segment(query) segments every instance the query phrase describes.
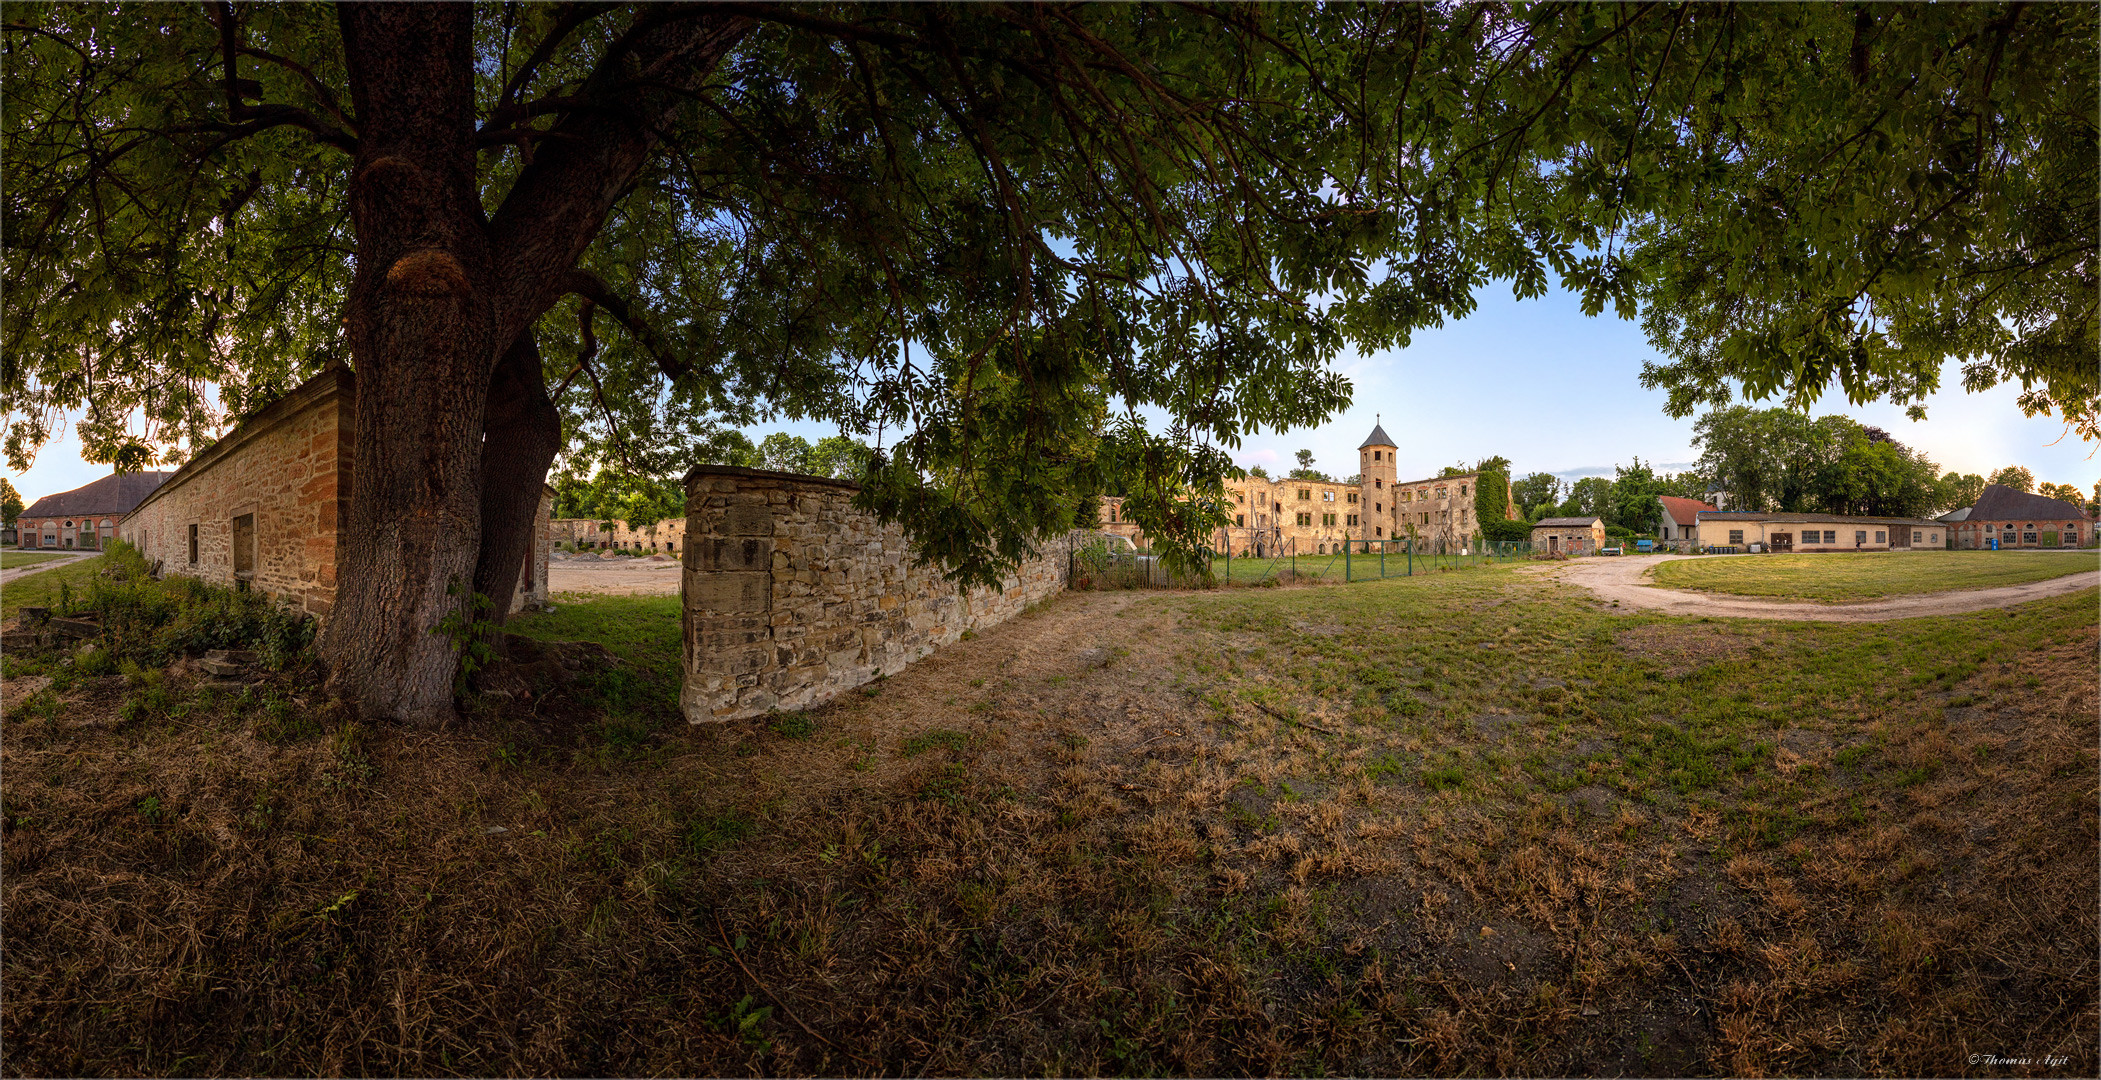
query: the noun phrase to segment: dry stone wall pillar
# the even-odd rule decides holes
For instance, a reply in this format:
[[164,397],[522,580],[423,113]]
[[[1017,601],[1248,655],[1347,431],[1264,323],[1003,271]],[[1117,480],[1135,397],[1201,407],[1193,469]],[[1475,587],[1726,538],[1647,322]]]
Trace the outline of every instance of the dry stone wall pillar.
[[856,486],[828,479],[724,466],[699,466],[689,473],[682,562],[683,710],[690,722],[720,722],[810,706],[904,667],[965,632],[997,624],[1066,587],[1070,552],[1082,533],[1055,541],[1006,580],[1004,590],[959,590],[935,568],[915,566],[912,548],[903,531],[851,506]]

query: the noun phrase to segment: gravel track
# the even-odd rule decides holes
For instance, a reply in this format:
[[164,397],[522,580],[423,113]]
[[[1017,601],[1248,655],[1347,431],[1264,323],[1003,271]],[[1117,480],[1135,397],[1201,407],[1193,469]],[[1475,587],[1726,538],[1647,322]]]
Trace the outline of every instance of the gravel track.
[[1841,603],[1823,603],[1736,596],[1664,588],[1647,583],[1647,573],[1662,562],[1686,558],[1753,558],[1758,556],[1661,556],[1594,557],[1578,560],[1545,576],[1585,587],[1607,603],[1617,601],[1622,608],[1652,610],[1675,615],[1841,622],[1873,622],[2001,608],[2101,586],[2101,570],[2012,586],[1944,592]]

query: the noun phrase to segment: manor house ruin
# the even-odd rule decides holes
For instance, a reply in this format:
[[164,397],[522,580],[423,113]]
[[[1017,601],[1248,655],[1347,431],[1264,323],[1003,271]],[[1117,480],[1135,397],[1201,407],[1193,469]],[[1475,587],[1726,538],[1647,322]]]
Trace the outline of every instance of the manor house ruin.
[[[1346,542],[1357,545],[1395,540],[1412,541],[1417,551],[1437,553],[1478,545],[1481,529],[1475,513],[1478,473],[1399,481],[1396,445],[1378,424],[1360,447],[1359,483],[1251,477],[1224,483],[1234,519],[1221,538],[1220,550],[1236,557],[1339,554]],[[1101,500],[1101,530],[1127,538],[1141,548],[1149,546],[1141,530],[1123,516],[1122,498],[1106,497]],[[1517,518],[1505,480],[1503,498],[1505,519]]]

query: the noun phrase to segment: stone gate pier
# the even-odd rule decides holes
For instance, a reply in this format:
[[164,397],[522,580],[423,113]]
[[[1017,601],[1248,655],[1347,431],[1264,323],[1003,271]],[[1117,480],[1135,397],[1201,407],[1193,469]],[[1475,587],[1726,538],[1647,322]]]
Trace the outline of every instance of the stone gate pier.
[[1066,588],[1071,552],[1088,532],[1057,539],[1006,579],[1003,590],[956,588],[936,567],[914,566],[911,544],[900,526],[886,525],[850,504],[858,486],[837,480],[727,466],[697,466],[686,477],[687,510],[681,581],[683,650],[682,708],[689,722],[720,722],[819,704],[847,690],[901,669],[968,631],[995,625]]

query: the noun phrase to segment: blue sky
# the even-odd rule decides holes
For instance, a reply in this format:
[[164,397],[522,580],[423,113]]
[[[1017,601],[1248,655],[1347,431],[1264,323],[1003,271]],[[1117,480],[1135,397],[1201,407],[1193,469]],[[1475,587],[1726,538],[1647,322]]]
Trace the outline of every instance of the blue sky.
[[[1506,286],[1484,288],[1474,314],[1417,336],[1406,349],[1341,357],[1338,365],[1354,384],[1353,405],[1324,427],[1255,436],[1234,455],[1242,466],[1289,467],[1298,448],[1313,450],[1317,467],[1341,477],[1356,471],[1356,449],[1378,417],[1398,445],[1401,469],[1411,477],[1433,475],[1440,466],[1500,454],[1511,459],[1516,476],[1543,470],[1567,477],[1604,474],[1637,456],[1671,472],[1693,462],[1692,419],[1674,420],[1663,413],[1664,394],[1639,386],[1642,362],[1656,355],[1635,323],[1611,316],[1585,317],[1574,294],[1555,290],[1535,300],[1513,300]],[[1883,428],[1948,469],[1985,474],[2009,463],[2028,466],[2040,481],[2071,483],[2086,492],[2101,475],[2101,457],[2053,418],[2024,418],[2016,403],[2019,387],[2005,385],[1975,396],[1961,392],[1958,374],[1950,364],[1941,391],[1928,401],[1928,420],[1913,422],[1891,404],[1855,406],[1827,397],[1814,412],[1844,414]],[[27,500],[79,486],[108,473],[107,466],[84,463],[69,436],[46,445],[30,471],[9,477]],[[774,423],[747,428],[754,440],[783,429],[814,440],[834,430],[812,423]]]

